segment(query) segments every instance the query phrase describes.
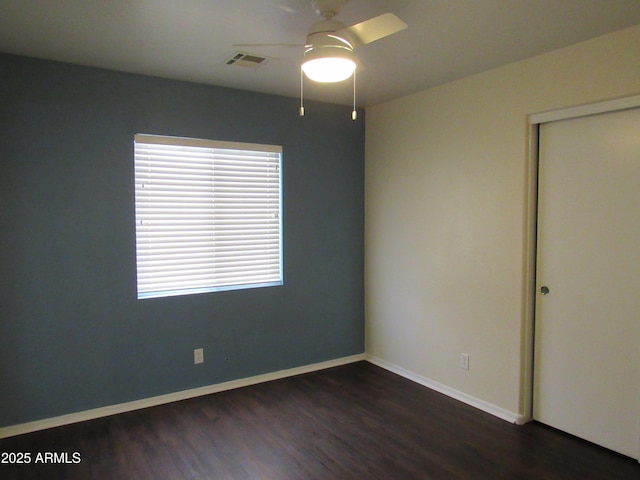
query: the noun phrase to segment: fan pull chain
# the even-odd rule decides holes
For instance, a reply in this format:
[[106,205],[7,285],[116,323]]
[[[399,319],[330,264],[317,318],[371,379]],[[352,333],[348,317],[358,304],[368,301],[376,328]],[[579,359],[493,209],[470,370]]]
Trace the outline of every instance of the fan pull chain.
[[303,103],[303,79],[304,77],[302,69],[300,71],[300,108],[299,115],[302,117],[305,113]]
[[356,73],[357,67],[353,72],[353,109],[351,117],[354,122],[357,119],[356,102]]
[[[299,114],[301,117],[305,115],[304,102],[303,98],[304,96],[304,74],[302,70],[300,72],[300,103]],[[352,112],[351,117],[353,121],[357,120],[356,97],[356,72],[354,69],[353,76],[353,108]]]

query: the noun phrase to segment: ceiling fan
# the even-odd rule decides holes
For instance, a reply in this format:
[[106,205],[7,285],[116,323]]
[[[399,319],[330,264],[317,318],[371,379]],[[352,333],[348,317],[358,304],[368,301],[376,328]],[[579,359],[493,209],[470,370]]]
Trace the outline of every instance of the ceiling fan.
[[304,116],[304,108],[302,104],[303,74],[313,81],[326,83],[343,81],[354,75],[354,108],[352,116],[354,120],[356,115],[355,104],[355,81],[356,59],[354,51],[357,47],[373,42],[407,28],[407,24],[395,15],[391,13],[386,13],[348,27],[343,23],[335,18],[348,0],[312,0],[311,5],[315,12],[324,18],[310,25],[305,45],[279,44],[241,44],[235,46],[293,46],[304,47],[304,51],[301,68],[301,101],[300,114]]

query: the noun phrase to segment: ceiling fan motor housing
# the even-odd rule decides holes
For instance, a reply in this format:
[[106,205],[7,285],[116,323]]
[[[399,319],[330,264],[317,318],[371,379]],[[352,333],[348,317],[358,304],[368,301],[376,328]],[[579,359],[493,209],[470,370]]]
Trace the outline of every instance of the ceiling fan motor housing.
[[331,56],[335,58],[342,58],[354,61],[355,58],[353,52],[354,47],[351,35],[347,32],[344,24],[336,20],[330,19],[328,20],[322,20],[313,24],[309,30],[304,56],[305,61]]
[[310,47],[315,47],[330,46],[334,45],[342,48],[346,47],[353,51],[354,45],[353,39],[347,30],[345,24],[336,20],[331,19],[315,22],[310,28],[307,37],[307,45]]
[[[345,29],[345,25],[341,22],[331,19],[315,22],[310,28],[303,58],[302,69],[311,80],[323,82],[331,82],[340,81],[349,77],[354,71],[356,64],[351,37]],[[340,71],[342,73],[326,77],[322,72],[324,70]]]

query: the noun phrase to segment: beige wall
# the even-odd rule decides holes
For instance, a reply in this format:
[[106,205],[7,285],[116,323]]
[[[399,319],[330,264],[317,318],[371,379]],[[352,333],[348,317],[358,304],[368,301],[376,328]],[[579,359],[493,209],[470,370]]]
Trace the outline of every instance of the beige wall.
[[[366,109],[366,352],[375,359],[516,415],[526,413],[526,332],[527,249],[528,123],[529,114],[640,93],[640,25],[552,52]],[[470,354],[470,370],[462,370],[458,364],[461,351]]]

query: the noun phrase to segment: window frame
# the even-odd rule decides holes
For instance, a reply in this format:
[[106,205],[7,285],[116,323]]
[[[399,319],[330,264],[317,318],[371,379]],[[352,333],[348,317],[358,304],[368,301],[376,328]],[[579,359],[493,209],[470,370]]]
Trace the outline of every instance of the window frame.
[[[138,299],[153,298],[283,285],[282,164],[282,146],[143,134],[135,134],[134,139],[134,192],[136,251],[136,287]],[[204,272],[200,277],[210,279],[207,284],[197,281],[180,286],[168,279],[181,275],[189,278],[189,268],[183,268],[176,256],[185,255],[179,250],[193,238],[184,241],[179,225],[181,221],[188,226],[185,231],[198,237],[199,249],[207,252],[186,254],[187,263]],[[190,155],[197,155],[194,179],[198,178],[197,194],[198,200],[191,200],[193,192],[178,180],[191,165]],[[172,229],[173,246],[160,248],[155,244],[167,229]],[[255,235],[258,241],[248,241],[243,233],[229,233],[228,220],[241,227],[235,230],[248,231],[247,236]],[[182,214],[189,218],[192,214],[198,217],[208,217],[195,227],[182,219]],[[226,282],[218,279],[225,277],[221,265],[231,261],[228,277],[233,280]],[[158,223],[162,212],[178,223],[170,225]],[[221,224],[227,226],[225,239],[231,238],[231,243],[224,249]],[[250,201],[250,188],[258,200]],[[166,187],[164,179],[169,179],[173,186]],[[251,277],[267,280],[249,282]],[[254,265],[259,267],[256,272],[249,269]],[[172,268],[180,273],[172,276]],[[239,271],[249,272],[245,278]],[[203,187],[200,183],[212,184]],[[227,189],[230,193],[219,193]],[[152,285],[174,285],[162,287]]]

